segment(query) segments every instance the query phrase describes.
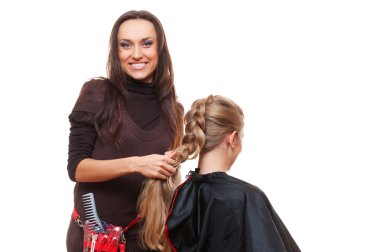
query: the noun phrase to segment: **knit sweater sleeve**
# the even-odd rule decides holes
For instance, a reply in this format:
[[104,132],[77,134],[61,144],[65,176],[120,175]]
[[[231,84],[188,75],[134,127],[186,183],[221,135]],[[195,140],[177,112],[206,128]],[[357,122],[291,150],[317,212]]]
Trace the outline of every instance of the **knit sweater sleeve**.
[[78,164],[84,159],[92,157],[92,153],[96,142],[97,132],[94,125],[96,112],[100,110],[103,105],[104,97],[106,90],[106,85],[104,80],[92,80],[85,83],[82,88],[75,105],[69,117],[70,125],[68,160],[67,168],[69,177],[72,181],[75,181],[75,175]]

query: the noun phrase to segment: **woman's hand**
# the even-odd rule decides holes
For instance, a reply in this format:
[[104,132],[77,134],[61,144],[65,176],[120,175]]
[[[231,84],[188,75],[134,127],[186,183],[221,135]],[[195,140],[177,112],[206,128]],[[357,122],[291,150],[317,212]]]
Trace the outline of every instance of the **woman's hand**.
[[77,182],[100,182],[105,181],[137,172],[146,177],[160,179],[164,180],[169,177],[175,174],[177,170],[173,165],[175,162],[174,157],[176,153],[173,151],[169,151],[162,155],[155,154],[139,157],[135,156],[131,157],[108,160],[97,160],[88,158],[81,161],[78,165],[76,172],[75,178]]
[[175,160],[173,159],[175,155],[175,151],[168,151],[163,155],[154,154],[140,157],[136,161],[136,171],[146,177],[160,179],[164,180],[168,177],[170,177],[176,173],[177,169],[172,165],[175,164]]

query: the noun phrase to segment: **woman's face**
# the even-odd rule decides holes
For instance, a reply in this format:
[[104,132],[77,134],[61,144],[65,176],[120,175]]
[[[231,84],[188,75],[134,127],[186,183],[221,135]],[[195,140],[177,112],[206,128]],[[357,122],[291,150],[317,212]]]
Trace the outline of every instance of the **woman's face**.
[[119,60],[126,74],[135,79],[147,83],[151,83],[153,79],[153,75],[156,69],[158,62],[158,54],[157,35],[153,24],[147,20],[139,19],[134,19],[123,22],[121,25],[118,32],[118,38]]

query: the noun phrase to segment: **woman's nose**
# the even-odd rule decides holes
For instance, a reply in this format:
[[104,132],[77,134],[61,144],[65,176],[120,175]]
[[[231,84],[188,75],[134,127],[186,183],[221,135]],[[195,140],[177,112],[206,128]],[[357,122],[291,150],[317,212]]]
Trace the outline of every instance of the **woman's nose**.
[[139,59],[143,56],[142,55],[140,47],[137,46],[133,48],[132,57],[135,59]]

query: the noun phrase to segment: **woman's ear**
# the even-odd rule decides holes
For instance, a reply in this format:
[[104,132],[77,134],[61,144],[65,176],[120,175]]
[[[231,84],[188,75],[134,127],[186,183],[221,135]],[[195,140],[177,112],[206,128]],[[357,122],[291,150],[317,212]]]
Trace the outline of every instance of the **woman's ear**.
[[228,134],[227,140],[229,145],[234,148],[235,147],[236,147],[238,139],[237,140],[238,136],[237,131],[233,131],[229,136]]

